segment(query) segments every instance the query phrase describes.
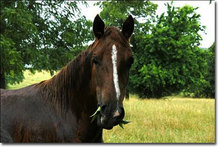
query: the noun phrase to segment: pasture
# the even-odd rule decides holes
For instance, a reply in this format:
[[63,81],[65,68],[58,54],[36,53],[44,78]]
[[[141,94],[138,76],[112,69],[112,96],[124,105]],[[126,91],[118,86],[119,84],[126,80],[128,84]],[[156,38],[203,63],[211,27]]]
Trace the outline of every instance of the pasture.
[[[130,99],[124,101],[124,106],[126,114],[125,116],[125,120],[129,120],[132,122],[126,125],[125,125],[123,129],[118,126],[115,127],[111,130],[104,130],[104,142],[109,143],[215,143],[215,99],[202,99],[173,97],[169,97],[158,100],[154,99],[140,99],[135,95],[130,95]],[[44,71],[40,72],[36,72],[33,76],[29,71],[25,71],[25,78],[23,82],[19,84],[13,85],[9,85],[7,89],[14,89],[21,88],[28,85],[47,79],[51,77],[49,73]]]

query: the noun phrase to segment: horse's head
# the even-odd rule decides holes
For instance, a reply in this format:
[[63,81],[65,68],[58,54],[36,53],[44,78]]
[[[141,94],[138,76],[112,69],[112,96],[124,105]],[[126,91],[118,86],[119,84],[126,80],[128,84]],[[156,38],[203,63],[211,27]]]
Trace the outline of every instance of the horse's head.
[[117,27],[109,27],[105,28],[105,24],[97,14],[94,20],[93,26],[93,30],[95,37],[95,41],[92,48],[92,82],[93,86],[96,93],[98,104],[101,108],[100,114],[98,115],[97,124],[102,127],[106,129],[110,129],[114,126],[119,124],[122,120],[125,114],[123,106],[123,102],[129,77],[129,70],[133,62],[133,57],[131,49],[129,43],[129,39],[133,32],[134,28],[134,21],[132,17],[133,16],[129,16],[123,24],[121,32]]

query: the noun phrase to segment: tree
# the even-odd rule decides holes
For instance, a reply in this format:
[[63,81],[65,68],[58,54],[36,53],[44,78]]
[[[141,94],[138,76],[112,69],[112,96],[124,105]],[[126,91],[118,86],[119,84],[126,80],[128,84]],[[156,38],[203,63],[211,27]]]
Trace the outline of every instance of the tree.
[[0,38],[1,57],[0,68],[0,88],[5,88],[5,77],[7,77],[7,81],[12,83],[21,81],[23,77],[23,72],[29,65],[29,70],[33,72],[36,70],[48,70],[52,73],[55,69],[56,71],[69,61],[77,54],[81,51],[87,42],[92,39],[92,35],[89,30],[92,25],[91,21],[87,21],[85,17],[80,14],[80,10],[77,6],[78,3],[87,4],[84,2],[55,1],[49,0],[41,1],[31,0],[17,1],[19,0],[11,1],[5,0],[1,1]]
[[215,70],[216,72],[215,67],[215,56],[216,58],[215,53],[215,41],[209,49],[210,55],[208,59],[208,73],[207,80],[209,81],[210,87],[208,90],[208,97],[215,98]]
[[152,34],[148,38],[145,43],[145,58],[142,65],[144,65],[139,69],[137,69],[139,73],[135,73],[142,79],[141,83],[134,83],[138,84],[137,91],[143,95],[149,97],[154,97],[158,98],[180,92],[187,87],[192,87],[189,85],[195,85],[195,83],[199,81],[199,84],[207,84],[204,77],[203,72],[203,68],[205,68],[205,61],[201,60],[199,46],[201,38],[199,31],[204,31],[204,27],[199,22],[200,15],[195,12],[196,8],[186,5],[180,8],[176,8],[171,4],[167,3],[167,14],[163,13],[160,17],[157,17],[157,22],[155,26],[152,30]]
[[190,94],[195,97],[202,97],[215,98],[215,42],[207,49],[203,49],[199,50],[198,55],[197,53],[199,60],[200,64],[203,64],[203,69],[200,69],[203,75],[203,77],[196,81],[192,84],[186,89],[185,88],[184,93],[185,95]]

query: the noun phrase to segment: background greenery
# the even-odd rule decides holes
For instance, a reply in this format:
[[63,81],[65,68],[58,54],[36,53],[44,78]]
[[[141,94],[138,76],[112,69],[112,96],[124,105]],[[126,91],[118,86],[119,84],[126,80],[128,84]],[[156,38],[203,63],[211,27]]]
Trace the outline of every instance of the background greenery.
[[[193,97],[206,97],[215,98],[215,41],[209,49],[203,49],[199,48],[201,37],[199,31],[205,31],[205,27],[200,22],[200,14],[196,14],[196,9],[189,5],[178,8],[173,6],[172,2],[166,3],[167,11],[159,16],[156,15],[157,5],[149,1],[132,1],[128,0],[120,1],[111,0],[98,2],[95,4],[102,8],[100,15],[105,22],[107,26],[112,25],[120,28],[126,17],[130,14],[135,18],[135,28],[131,43],[135,58],[135,61],[130,73],[130,80],[128,88],[130,93],[137,94],[142,98],[160,98],[166,96],[180,94]],[[93,40],[92,29],[92,22],[87,20],[79,11],[78,4],[86,5],[87,1],[57,1],[47,0],[43,1],[29,0],[20,1],[16,0],[3,0],[1,3],[1,12],[0,47],[1,51],[0,74],[0,87],[5,88],[6,84],[11,84],[22,81],[24,77],[22,73],[27,69],[33,73],[36,71],[46,70],[53,74],[53,72],[58,70],[78,54],[82,50],[86,48],[88,41]]]
[[87,42],[92,39],[92,34],[86,32],[91,28],[92,22],[86,20],[85,16],[82,16],[78,7],[78,4],[87,4],[83,1],[79,2],[73,1],[62,1],[46,0],[42,1],[30,0],[2,0],[0,7],[0,38],[1,59],[0,66],[0,79],[1,87],[5,88],[6,84],[20,82],[23,80],[23,71],[28,68],[32,72],[39,70],[47,70],[52,73],[62,67],[79,53],[81,52]]

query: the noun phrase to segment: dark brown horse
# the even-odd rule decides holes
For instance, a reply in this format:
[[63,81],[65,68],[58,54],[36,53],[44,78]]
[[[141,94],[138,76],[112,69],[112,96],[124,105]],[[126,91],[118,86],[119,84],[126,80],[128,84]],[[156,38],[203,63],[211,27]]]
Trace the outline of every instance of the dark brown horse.
[[[123,24],[122,31],[114,27],[109,27],[105,28],[105,24],[97,14],[93,24],[93,31],[95,36],[95,40],[93,44],[65,66],[60,72],[51,79],[17,90],[5,90],[1,89],[1,141],[4,142],[102,142],[102,129],[111,129],[122,121],[124,116],[123,101],[128,80],[129,74],[129,70],[133,62],[132,52],[129,45],[129,39],[132,34],[134,27],[134,20],[130,15]],[[96,120],[91,122],[91,116],[100,105],[101,109]]]

